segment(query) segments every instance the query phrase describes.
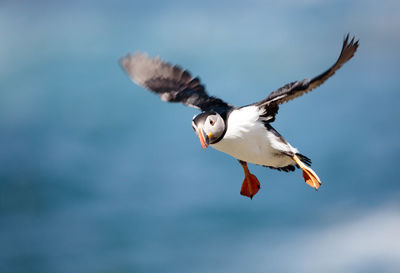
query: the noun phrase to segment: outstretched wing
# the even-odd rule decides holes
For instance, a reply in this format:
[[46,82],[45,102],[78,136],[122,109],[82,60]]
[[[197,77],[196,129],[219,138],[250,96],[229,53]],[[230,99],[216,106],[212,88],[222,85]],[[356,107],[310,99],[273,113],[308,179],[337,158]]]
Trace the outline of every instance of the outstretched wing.
[[266,112],[271,118],[275,115],[278,110],[278,105],[289,101],[309,92],[319,86],[323,83],[329,78],[345,63],[353,57],[359,45],[359,40],[355,41],[353,37],[349,43],[349,35],[348,33],[343,42],[342,50],[338,59],[334,65],[330,67],[327,71],[311,79],[306,79],[299,81],[292,82],[287,84],[275,91],[270,94],[267,98],[257,103],[256,104],[260,107],[264,107]]
[[163,101],[172,102],[180,102],[186,105],[206,111],[218,108],[226,108],[231,106],[218,98],[212,97],[207,94],[204,87],[200,82],[199,78],[193,78],[187,70],[184,70],[177,65],[173,66],[164,62],[157,57],[151,58],[146,54],[140,53],[136,53],[132,56],[128,54],[128,55],[120,59],[120,64],[131,79],[137,84],[158,94]]

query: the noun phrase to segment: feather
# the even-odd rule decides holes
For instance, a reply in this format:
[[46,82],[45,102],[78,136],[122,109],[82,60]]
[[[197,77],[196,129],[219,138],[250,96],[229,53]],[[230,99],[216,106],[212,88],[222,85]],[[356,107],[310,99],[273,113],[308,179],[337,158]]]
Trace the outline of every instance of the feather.
[[162,61],[158,57],[150,58],[147,54],[137,53],[132,56],[128,55],[120,59],[120,63],[122,67],[131,79],[137,84],[159,95],[162,100],[168,102],[180,102],[186,105],[206,111],[218,109],[228,109],[232,107],[222,100],[208,95],[204,87],[201,83],[199,78],[193,78],[189,72],[176,65],[174,66]]
[[272,122],[279,109],[279,104],[285,103],[311,91],[316,88],[322,84],[329,78],[334,75],[337,70],[345,63],[353,57],[359,45],[359,40],[355,41],[353,36],[350,42],[348,33],[343,42],[342,49],[338,59],[330,68],[323,73],[311,79],[306,79],[299,81],[292,82],[287,84],[275,91],[269,94],[269,96],[263,100],[259,102],[255,103],[262,111]]

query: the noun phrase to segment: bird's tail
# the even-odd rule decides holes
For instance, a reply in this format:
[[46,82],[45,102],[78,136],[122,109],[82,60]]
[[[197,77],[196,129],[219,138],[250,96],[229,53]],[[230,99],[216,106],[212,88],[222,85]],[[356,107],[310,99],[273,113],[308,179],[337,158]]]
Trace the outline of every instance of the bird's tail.
[[309,167],[306,165],[311,165],[311,160],[304,156],[300,154],[296,154],[292,158],[303,171],[303,178],[307,184],[317,190],[320,186],[321,185],[321,181],[316,173]]

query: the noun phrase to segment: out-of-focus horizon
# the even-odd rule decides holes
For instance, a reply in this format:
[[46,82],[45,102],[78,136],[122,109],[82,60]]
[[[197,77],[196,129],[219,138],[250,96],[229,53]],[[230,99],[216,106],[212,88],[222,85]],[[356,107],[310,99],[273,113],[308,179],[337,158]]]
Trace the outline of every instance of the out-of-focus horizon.
[[[400,111],[398,77],[400,66],[400,1],[350,1],[205,1],[198,3],[183,1],[153,2],[122,1],[4,1],[0,3],[0,167],[0,272],[175,272],[400,272],[400,185],[397,171],[400,160]],[[284,173],[253,165],[251,169],[261,182],[261,190],[252,201],[238,194],[244,173],[234,158],[211,149],[203,151],[191,128],[191,119],[198,111],[178,104],[168,104],[132,83],[118,65],[118,59],[129,52],[144,51],[185,68],[201,79],[209,93],[238,106],[258,101],[288,82],[318,75],[334,63],[341,49],[342,40],[348,32],[360,40],[360,46],[354,58],[318,89],[282,106],[273,125],[293,146],[312,159],[313,167],[324,183],[317,193],[303,182],[300,171]]]

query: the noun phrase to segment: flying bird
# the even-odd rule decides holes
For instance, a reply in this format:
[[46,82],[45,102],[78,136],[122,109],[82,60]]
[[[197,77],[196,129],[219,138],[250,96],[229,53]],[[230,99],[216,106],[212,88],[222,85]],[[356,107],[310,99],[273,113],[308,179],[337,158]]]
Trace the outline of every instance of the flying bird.
[[127,55],[120,59],[121,66],[134,83],[158,94],[163,101],[170,102],[179,102],[198,109],[202,112],[192,119],[192,126],[199,139],[203,149],[210,146],[237,159],[243,168],[245,177],[242,184],[240,193],[252,199],[261,187],[257,178],[248,170],[247,162],[286,172],[293,171],[297,168],[302,168],[303,178],[307,184],[317,190],[321,186],[321,181],[317,174],[310,168],[312,161],[288,143],[272,126],[279,109],[279,105],[294,99],[318,87],[334,74],[342,65],[352,58],[360,42],[353,37],[350,41],[348,33],[343,42],[342,49],[338,59],[329,69],[314,78],[291,82],[271,93],[263,100],[246,106],[236,107],[216,97],[208,95],[198,76],[193,78],[189,72],[176,65],[172,65],[163,61],[158,57],[151,58],[147,54],[138,52],[133,55]]

